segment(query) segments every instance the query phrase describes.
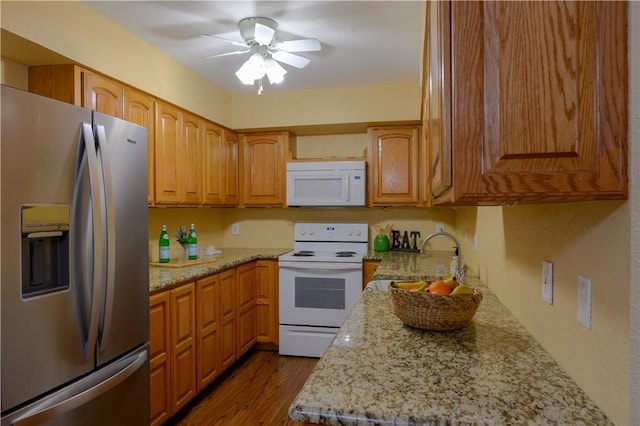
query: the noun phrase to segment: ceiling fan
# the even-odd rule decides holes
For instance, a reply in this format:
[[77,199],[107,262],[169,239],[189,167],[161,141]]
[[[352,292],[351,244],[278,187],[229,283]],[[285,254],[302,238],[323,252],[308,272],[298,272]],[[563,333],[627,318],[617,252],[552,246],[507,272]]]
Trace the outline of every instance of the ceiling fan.
[[320,43],[317,39],[304,39],[285,41],[280,41],[276,35],[278,24],[272,19],[264,17],[248,17],[239,21],[238,26],[243,42],[227,39],[213,35],[202,34],[202,36],[216,39],[244,48],[230,52],[206,56],[202,58],[211,58],[248,53],[252,54],[235,74],[244,84],[252,84],[257,80],[261,82],[258,94],[262,92],[262,78],[266,75],[272,85],[282,82],[287,71],[277,62],[281,62],[297,68],[304,68],[310,63],[310,59],[291,53],[296,52],[318,51],[322,49]]

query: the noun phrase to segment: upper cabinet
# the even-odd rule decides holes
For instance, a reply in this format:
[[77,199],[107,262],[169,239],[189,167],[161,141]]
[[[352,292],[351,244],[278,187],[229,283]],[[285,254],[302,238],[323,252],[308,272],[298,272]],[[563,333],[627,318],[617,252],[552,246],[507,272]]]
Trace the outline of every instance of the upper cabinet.
[[238,202],[238,147],[239,143],[237,134],[208,121],[204,121],[204,128],[202,171],[203,189],[203,204],[207,205],[228,206],[236,206]]
[[155,155],[154,151],[155,139],[155,120],[154,116],[155,112],[155,98],[131,88],[125,86],[124,93],[124,119],[142,126],[147,129],[148,172],[148,202],[151,206],[154,202],[154,183]]
[[381,127],[369,128],[370,146],[368,150],[368,171],[369,205],[374,206],[386,206],[393,205],[416,206],[418,202],[418,165],[419,129],[416,125],[411,127]]
[[422,177],[428,200],[434,204],[474,204],[512,202],[568,201],[627,198],[627,31],[625,2],[429,2],[427,9],[425,47],[425,97],[423,101],[424,141],[431,171]]
[[291,157],[291,151],[295,144],[295,136],[287,131],[256,134],[246,134],[242,136],[242,149],[243,205],[248,207],[271,206],[283,206],[285,202],[285,184],[286,162]]

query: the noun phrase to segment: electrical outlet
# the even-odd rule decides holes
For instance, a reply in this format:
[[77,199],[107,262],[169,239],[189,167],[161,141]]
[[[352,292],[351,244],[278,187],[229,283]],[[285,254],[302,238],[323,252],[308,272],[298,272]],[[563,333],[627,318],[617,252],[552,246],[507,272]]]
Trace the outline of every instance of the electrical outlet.
[[553,304],[553,263],[548,261],[543,261],[542,266],[542,297],[548,304]]
[[234,223],[233,222],[231,231],[232,235],[239,235],[240,233],[240,228],[239,223]]
[[444,232],[445,227],[444,224],[440,223],[437,223],[436,226],[436,232]]
[[591,330],[591,278],[582,275],[578,275],[577,305],[577,320],[584,325],[587,329]]

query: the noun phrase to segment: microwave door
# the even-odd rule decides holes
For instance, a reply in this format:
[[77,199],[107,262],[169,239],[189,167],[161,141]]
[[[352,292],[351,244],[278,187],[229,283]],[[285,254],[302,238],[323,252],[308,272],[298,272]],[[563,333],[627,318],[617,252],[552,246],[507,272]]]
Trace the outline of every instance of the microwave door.
[[344,205],[349,202],[349,185],[350,179],[348,173],[335,173],[329,174],[324,172],[315,174],[313,173],[296,174],[288,179],[288,186],[287,190],[288,198],[288,204],[294,206],[313,206]]

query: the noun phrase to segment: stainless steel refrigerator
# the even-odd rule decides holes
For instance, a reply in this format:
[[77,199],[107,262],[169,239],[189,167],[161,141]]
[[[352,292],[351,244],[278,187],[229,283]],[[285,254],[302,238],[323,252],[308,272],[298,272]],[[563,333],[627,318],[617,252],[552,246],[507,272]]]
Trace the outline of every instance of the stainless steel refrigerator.
[[144,128],[112,117],[8,87],[1,86],[0,186],[1,190],[0,231],[0,307],[1,425],[147,425],[149,421],[149,369],[147,167],[147,134]]

